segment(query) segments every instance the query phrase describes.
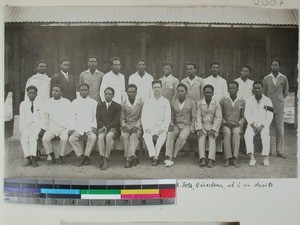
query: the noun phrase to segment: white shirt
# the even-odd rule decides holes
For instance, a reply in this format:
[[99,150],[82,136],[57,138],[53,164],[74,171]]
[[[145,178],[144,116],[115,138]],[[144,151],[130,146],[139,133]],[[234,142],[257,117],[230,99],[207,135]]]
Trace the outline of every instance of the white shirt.
[[203,87],[208,84],[212,85],[214,88],[214,96],[213,94],[214,99],[218,102],[222,99],[220,98],[226,97],[228,93],[227,83],[226,80],[218,75],[216,78],[211,75],[203,80]]
[[269,127],[270,124],[273,118],[273,113],[270,111],[265,109],[264,107],[266,106],[273,107],[273,105],[270,99],[264,95],[262,95],[261,101],[257,102],[257,101],[254,95],[247,99],[245,107],[245,111],[244,116],[250,126],[253,122],[256,126],[264,125],[264,127]]
[[185,99],[181,104],[180,101],[178,101],[179,105],[179,109],[182,110],[186,101]]
[[110,101],[109,103],[105,101],[106,105],[107,110],[108,109],[111,103]]
[[61,72],[68,81],[69,81],[69,77],[68,72],[66,73],[61,70]]
[[135,100],[133,104],[131,104],[131,102],[129,100],[128,98],[125,102],[125,105],[131,107],[132,108],[136,105],[137,105],[139,101],[136,97]]
[[186,80],[190,85],[191,86],[192,86],[199,81],[199,78],[201,82],[202,79],[199,77],[195,76],[192,81],[188,76],[186,79]]
[[159,99],[155,99],[154,97],[150,99],[144,104],[141,117],[142,126],[144,131],[148,129],[152,131],[150,132],[156,134],[160,131],[158,130],[163,130],[167,133],[171,120],[171,109],[169,101],[165,98],[161,96]]
[[66,129],[70,129],[71,102],[67,99],[62,97],[58,100],[56,100],[52,97],[45,105],[46,125],[46,130],[50,130],[56,134],[54,135],[58,135],[61,130]]
[[273,74],[274,73],[269,73],[271,74],[267,75],[271,77],[274,84],[276,86],[278,78],[281,76],[282,77],[283,77],[285,76],[280,73],[278,74],[276,78],[275,77]]
[[82,135],[86,132],[90,131],[93,128],[97,128],[96,112],[97,108],[97,101],[89,97],[89,96],[85,98],[85,99],[80,96],[80,97],[74,100],[73,101],[71,107],[71,119],[70,130],[74,130],[80,134],[81,135]]
[[19,128],[21,134],[24,131],[30,131],[29,128],[36,128],[37,130],[44,129],[45,129],[45,122],[44,118],[43,105],[41,101],[35,99],[33,102],[33,108],[34,106],[33,114],[31,110],[32,102],[29,100],[24,100],[20,105],[20,111]]
[[245,81],[243,81],[240,77],[234,80],[239,84],[239,89],[237,95],[240,98],[246,101],[246,100],[254,94],[252,92],[253,86],[254,81],[249,79],[248,79]]
[[128,85],[129,84],[135,84],[137,87],[137,96],[136,98],[143,101],[144,102],[146,101],[153,96],[152,86],[153,76],[146,72],[145,73],[142,77],[137,72],[133,74],[129,77]]
[[102,81],[100,88],[100,97],[102,102],[106,101],[105,100],[105,97],[104,92],[107,87],[109,87],[113,88],[115,92],[114,97],[115,98],[111,99],[119,104],[126,99],[125,92],[125,80],[124,75],[120,73],[117,75],[110,71],[103,76]]
[[229,94],[224,98],[231,100],[230,101],[232,105],[233,108],[234,106],[236,102],[236,101],[241,100],[237,95],[237,97],[234,101],[232,100]]
[[[26,88],[32,85],[36,87],[38,90],[36,100],[40,100],[43,102],[48,101],[50,98],[50,82],[51,78],[46,74],[42,74],[38,73],[29,78],[26,83],[25,92],[26,93],[27,93]],[[29,100],[28,96],[26,94],[25,96],[25,100]]]

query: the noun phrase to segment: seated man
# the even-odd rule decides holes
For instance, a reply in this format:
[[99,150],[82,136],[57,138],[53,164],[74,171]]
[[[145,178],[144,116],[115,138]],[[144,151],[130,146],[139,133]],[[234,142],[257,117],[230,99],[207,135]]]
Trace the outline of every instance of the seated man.
[[136,166],[138,162],[135,152],[139,144],[139,139],[142,134],[141,117],[141,113],[143,105],[143,102],[138,100],[136,97],[137,93],[137,86],[134,84],[129,84],[127,89],[127,93],[128,97],[121,105],[121,115],[120,119],[121,131],[121,135],[120,139],[124,147],[124,154],[126,159],[125,168],[129,168],[132,166]]
[[67,99],[62,97],[62,87],[55,84],[52,88],[52,98],[46,103],[45,107],[46,127],[46,131],[43,137],[42,142],[47,154],[51,155],[51,161],[49,161],[48,165],[53,165],[51,164],[57,163],[55,157],[52,144],[52,140],[56,137],[60,137],[60,149],[58,163],[62,165],[62,160],[66,150],[68,146],[68,140],[69,122],[70,116],[71,102]]
[[108,159],[112,150],[114,147],[114,140],[119,130],[119,123],[120,117],[121,107],[117,102],[112,101],[115,92],[113,88],[107,87],[104,92],[105,101],[98,104],[97,108],[96,117],[97,119],[98,139],[97,143],[100,154],[101,161],[100,164],[100,168],[105,171],[109,166]]
[[197,103],[197,116],[195,126],[197,132],[198,138],[199,160],[200,158],[199,165],[200,167],[204,167],[206,165],[205,156],[205,146],[206,138],[208,135],[209,141],[209,156],[208,154],[209,161],[207,165],[210,168],[214,166],[215,157],[216,151],[216,140],[218,133],[222,120],[222,115],[221,108],[218,102],[212,97],[214,93],[214,87],[208,84],[204,86],[203,90],[204,98]]
[[44,131],[45,127],[44,126],[44,117],[42,105],[41,101],[36,99],[38,93],[38,89],[34,86],[31,85],[26,88],[28,99],[25,99],[20,105],[20,122],[21,144],[24,154],[25,158],[27,159],[27,163],[23,166],[28,166],[32,165],[32,167],[38,167],[38,164],[36,163],[37,145],[37,141],[39,137]]
[[[141,118],[144,134],[143,136],[148,150],[149,156],[152,160],[152,165],[156,167],[159,163],[158,158],[161,148],[166,140],[166,136],[171,119],[171,109],[169,101],[161,95],[162,91],[162,84],[160,80],[156,80],[152,82],[152,88],[154,95],[154,97],[145,102],[143,108]],[[156,139],[156,144],[153,143],[153,139]]]
[[223,140],[224,148],[225,162],[224,167],[228,167],[231,163],[235,167],[239,167],[237,159],[238,159],[239,150],[240,144],[240,135],[243,130],[243,126],[245,122],[244,114],[245,106],[245,101],[237,97],[238,90],[240,85],[235,81],[231,81],[228,85],[229,96],[225,97],[220,100],[220,105],[222,110],[223,120],[223,124],[222,128],[224,136]]
[[260,134],[262,142],[262,147],[263,165],[267,166],[271,164],[268,159],[270,148],[270,125],[272,121],[273,117],[273,106],[272,102],[269,98],[262,94],[263,90],[263,83],[260,81],[255,81],[253,84],[253,89],[254,95],[246,100],[245,113],[245,118],[248,124],[247,128],[245,132],[245,140],[247,152],[250,158],[249,165],[251,166],[255,166],[256,162],[254,155],[254,148],[253,139],[254,135]]
[[[86,82],[79,85],[80,97],[74,100],[73,101],[71,107],[71,122],[70,126],[71,126],[69,133],[70,137],[69,138],[69,142],[73,148],[77,156],[80,160],[77,166],[90,165],[90,160],[89,158],[97,140],[97,135],[96,137],[97,129],[96,113],[97,105],[97,101],[89,97],[89,86]],[[84,134],[87,138],[86,149],[83,151],[82,147],[79,142],[79,140]]]
[[[181,83],[177,87],[177,99],[173,100],[171,104],[172,110],[172,115],[171,124],[169,128],[169,131],[167,135],[166,146],[166,155],[165,166],[168,167],[173,165],[172,157],[176,158],[178,153],[185,144],[190,132],[194,133],[195,129],[194,125],[196,117],[196,103],[192,99],[186,98],[187,92],[187,86]],[[175,146],[173,145],[175,141]]]

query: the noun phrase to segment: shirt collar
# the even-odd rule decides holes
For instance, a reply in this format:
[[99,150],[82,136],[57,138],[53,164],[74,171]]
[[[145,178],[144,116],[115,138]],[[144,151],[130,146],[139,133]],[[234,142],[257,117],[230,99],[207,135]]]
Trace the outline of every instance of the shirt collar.
[[284,75],[279,72],[278,76],[275,78],[276,77],[272,74],[274,73],[270,73],[268,76],[272,77],[273,79],[278,79],[280,77],[284,77],[282,76]]
[[[86,72],[90,72],[88,73],[92,74],[89,68]],[[100,71],[96,69],[94,73],[98,73]]]
[[234,103],[239,100],[241,99],[237,96],[235,100],[233,101],[230,96],[229,94],[224,98],[228,99],[233,103]]
[[135,100],[133,104],[133,106],[130,102],[129,99],[126,99],[125,105],[131,107],[132,108],[136,105],[137,105],[138,102],[136,97]]
[[68,72],[66,73],[61,70],[61,73],[66,77],[68,77]]

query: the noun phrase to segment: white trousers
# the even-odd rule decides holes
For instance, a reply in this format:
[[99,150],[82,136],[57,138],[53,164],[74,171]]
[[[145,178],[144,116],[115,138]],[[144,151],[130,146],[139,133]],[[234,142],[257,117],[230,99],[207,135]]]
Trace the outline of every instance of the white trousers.
[[158,157],[160,153],[160,151],[162,147],[166,140],[166,132],[164,132],[158,136],[158,138],[155,145],[154,146],[153,139],[153,135],[156,135],[154,134],[145,132],[143,136],[144,140],[145,140],[146,146],[148,150],[149,157]]
[[[267,156],[269,155],[270,147],[270,131],[269,127],[264,127],[261,132],[260,137],[261,135],[262,145],[262,154],[263,156]],[[245,141],[247,152],[247,154],[251,154],[250,153],[254,154],[254,145],[253,138],[255,134],[252,127],[248,125],[246,130],[245,133]]]
[[28,127],[21,133],[21,141],[20,139],[21,144],[24,154],[25,157],[34,156],[36,156],[37,149],[37,145],[38,135],[40,131],[40,128],[36,126],[33,125]]

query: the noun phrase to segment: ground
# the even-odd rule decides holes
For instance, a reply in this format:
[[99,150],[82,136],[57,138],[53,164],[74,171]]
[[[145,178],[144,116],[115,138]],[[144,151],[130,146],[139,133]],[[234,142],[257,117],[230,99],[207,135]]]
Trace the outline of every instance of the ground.
[[22,150],[19,142],[6,142],[5,155],[5,177],[42,178],[69,179],[135,179],[158,178],[197,179],[225,179],[248,178],[297,178],[297,131],[290,125],[285,128],[285,148],[288,158],[284,159],[274,156],[270,156],[271,165],[267,167],[262,165],[262,159],[259,153],[256,154],[257,158],[257,163],[255,167],[248,167],[248,157],[244,154],[240,152],[240,168],[235,168],[232,166],[225,168],[222,165],[224,161],[224,154],[217,154],[216,162],[216,166],[212,168],[200,168],[198,165],[198,159],[192,154],[185,156],[184,153],[180,153],[175,162],[175,165],[167,169],[163,164],[164,157],[161,156],[159,165],[155,167],[151,165],[149,158],[141,152],[137,153],[140,161],[137,167],[127,168],[123,167],[125,163],[122,151],[113,151],[110,158],[110,167],[105,171],[100,170],[98,166],[99,162],[99,157],[98,152],[93,152],[91,159],[91,165],[80,167],[75,166],[78,160],[73,152],[65,157],[64,165],[54,165],[50,166],[46,165],[46,158],[44,155],[39,162],[39,167],[35,168],[22,166],[25,162]]

